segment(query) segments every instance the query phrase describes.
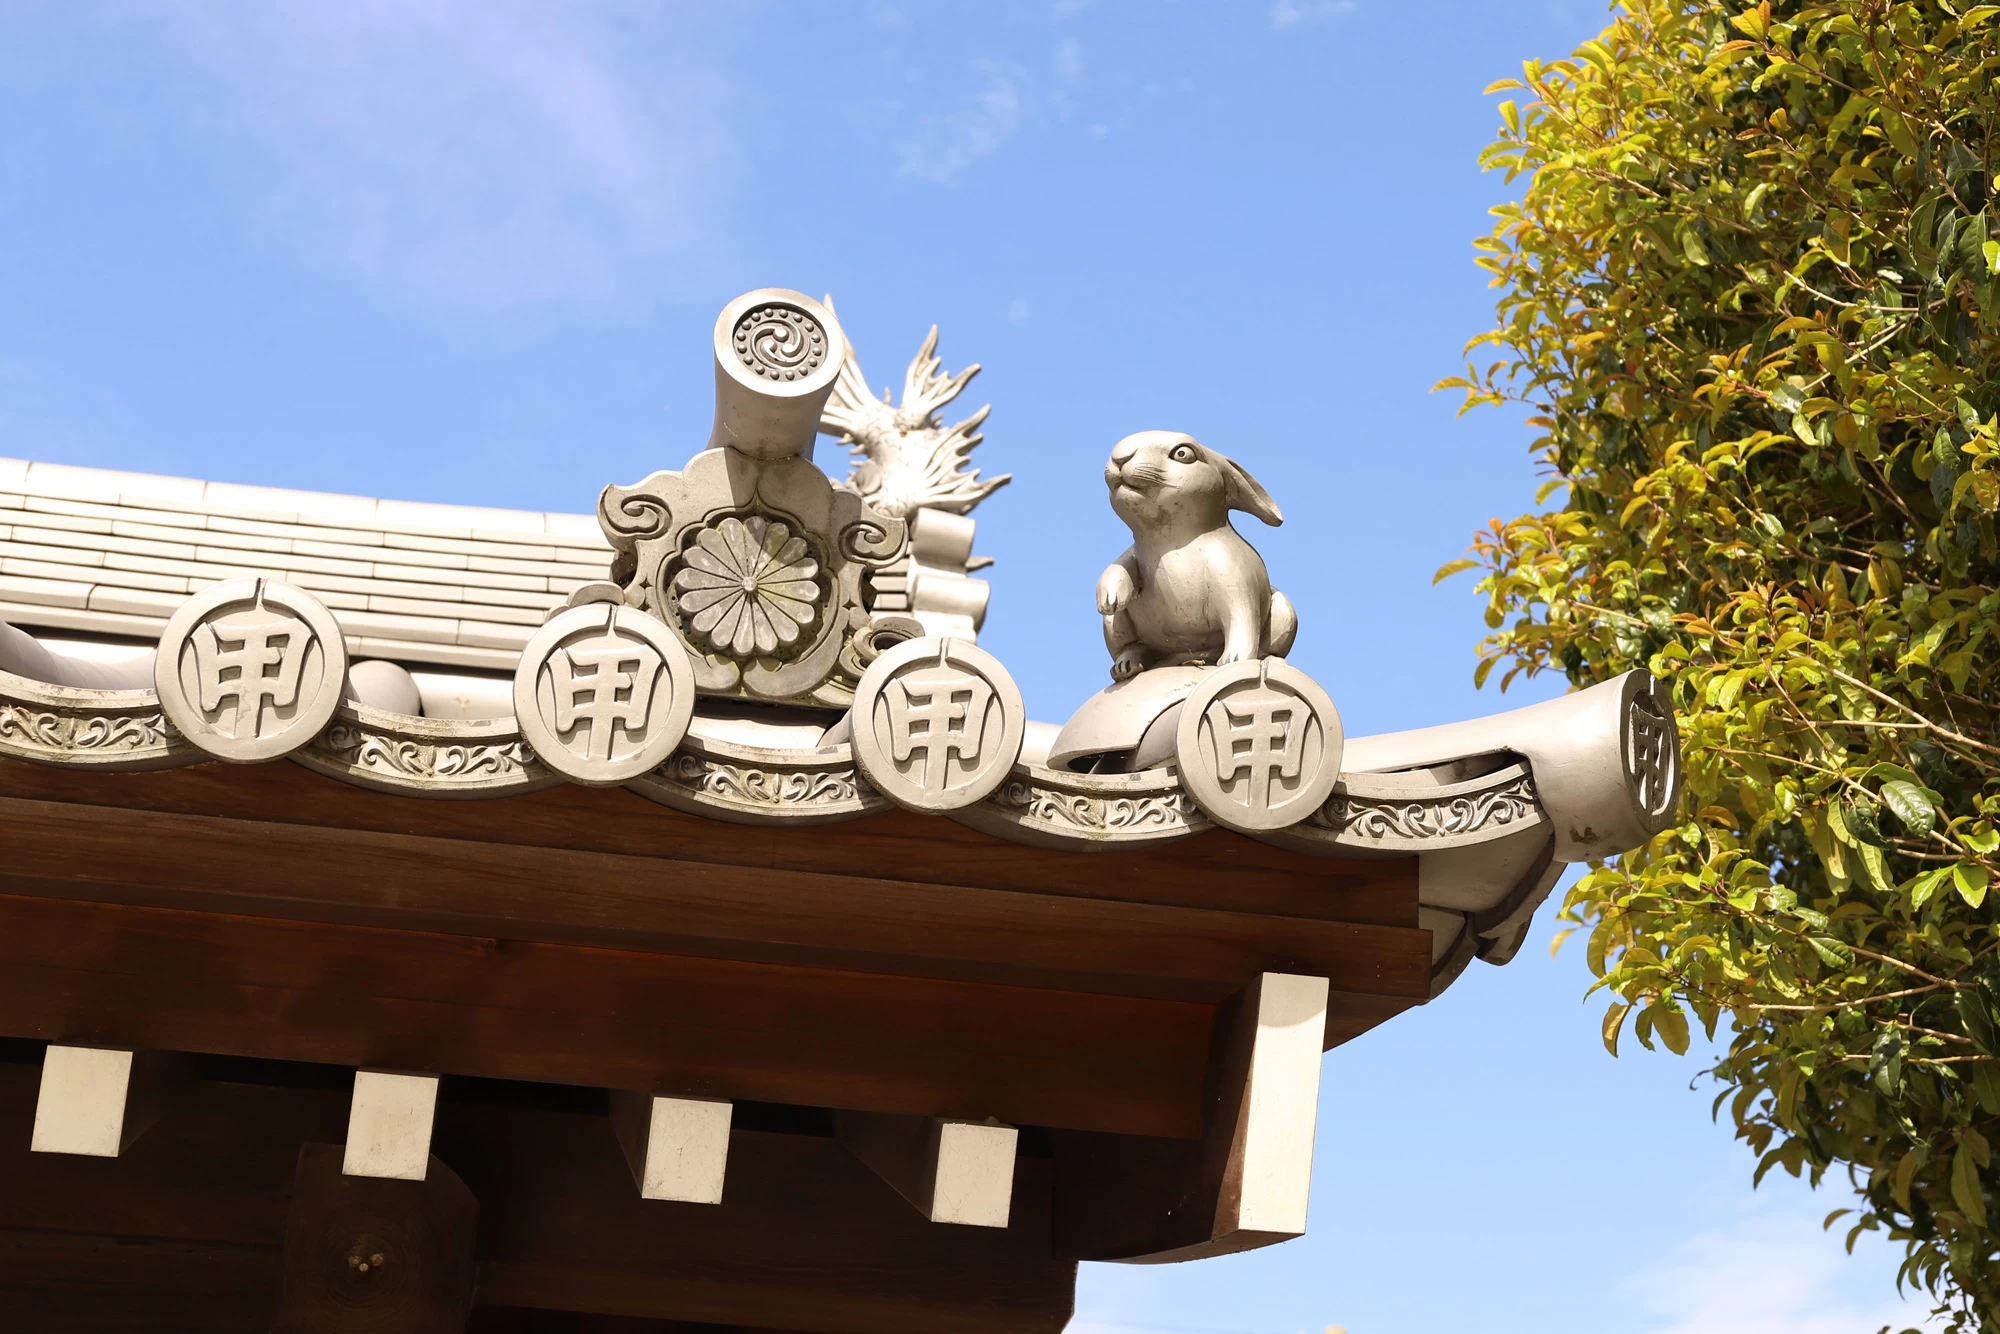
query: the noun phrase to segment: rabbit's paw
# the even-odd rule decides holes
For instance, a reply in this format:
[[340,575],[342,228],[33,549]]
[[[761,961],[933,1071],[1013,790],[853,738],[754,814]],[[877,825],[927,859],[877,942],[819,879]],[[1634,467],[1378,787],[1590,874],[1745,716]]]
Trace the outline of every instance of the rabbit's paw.
[[1145,668],[1145,654],[1142,647],[1133,646],[1116,655],[1110,669],[1110,674],[1115,681],[1124,681],[1136,675]]
[[1108,616],[1117,614],[1129,605],[1134,593],[1133,581],[1129,572],[1122,564],[1114,564],[1106,569],[1099,582],[1097,589],[1097,606],[1100,614]]

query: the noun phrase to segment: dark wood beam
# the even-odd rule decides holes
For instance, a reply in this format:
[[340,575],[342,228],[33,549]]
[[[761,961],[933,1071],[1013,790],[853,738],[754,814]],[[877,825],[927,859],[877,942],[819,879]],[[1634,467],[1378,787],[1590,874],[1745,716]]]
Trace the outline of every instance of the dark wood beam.
[[1416,858],[1326,859],[1283,850],[1219,829],[1166,845],[1101,853],[1060,851],[1008,843],[938,818],[893,811],[852,822],[801,829],[738,825],[677,812],[625,791],[567,787],[500,799],[448,801],[392,796],[343,784],[288,763],[242,766],[211,764],[154,773],[100,774],[0,759],[0,797],[252,821],[614,854],[776,871],[853,875],[858,871],[907,881],[1404,927],[1416,926]]
[[[924,878],[949,870],[894,861],[853,861],[832,871],[749,867],[701,861],[695,846],[672,858],[0,798],[0,834],[10,849],[6,872],[14,892],[557,943],[599,945],[890,973],[1215,1002],[1263,970],[1328,976],[1342,990],[1422,1000],[1429,990],[1430,934],[1417,928],[1049,892],[1049,888],[999,889]],[[1144,888],[1144,869],[1089,857],[1103,880]]]
[[0,1036],[432,1072],[845,1108],[1166,1135],[1198,1135],[1211,1007],[1186,1003],[751,964],[741,962],[0,895]]
[[551,1312],[525,1308],[480,1307],[466,1328],[466,1334],[781,1334],[777,1331],[755,1329],[749,1326],[662,1320],[565,1312]]
[[[1069,1319],[1076,1266],[1053,1259],[1050,1238],[1050,1179],[1047,1159],[1017,1158],[1011,1224],[1005,1229],[932,1224],[832,1138],[735,1130],[722,1204],[714,1206],[640,1200],[604,1122],[493,1107],[482,1115],[441,1119],[437,1146],[485,1199],[505,1179],[507,1194],[537,1207],[509,1209],[482,1228],[481,1300],[490,1304],[591,1310],[834,1334],[1006,1334],[1060,1331]],[[520,1146],[532,1135],[536,1151],[522,1156]]]
[[[480,1305],[548,1315],[474,1315],[472,1331],[601,1334],[681,1333],[642,1321],[696,1322],[738,1329],[844,1334],[1057,1334],[1069,1319],[1076,1266],[1051,1259],[1048,1162],[1023,1157],[1017,1174],[1013,1223],[1003,1230],[929,1224],[829,1136],[735,1130],[727,1186],[720,1206],[640,1200],[602,1111],[565,1111],[453,1095],[449,1089],[437,1116],[436,1154],[479,1200],[478,1285]],[[340,1090],[202,1082],[120,1160],[28,1154],[36,1067],[0,1064],[0,1283],[10,1327],[60,1334],[135,1329],[264,1334],[274,1311],[300,1144],[337,1138],[346,1119]]]
[[[9,1328],[41,1334],[97,1334],[117,1330],[143,1330],[150,1334],[266,1334],[279,1271],[276,1249],[59,1231],[34,1231],[0,1227],[0,1309]],[[12,1183],[0,1183],[0,1198],[13,1193]]]

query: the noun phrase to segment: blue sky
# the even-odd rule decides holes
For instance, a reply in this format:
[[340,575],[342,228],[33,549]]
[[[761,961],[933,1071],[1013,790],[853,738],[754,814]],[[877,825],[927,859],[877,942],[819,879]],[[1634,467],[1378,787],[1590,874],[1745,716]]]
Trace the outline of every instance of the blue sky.
[[[1536,483],[1515,414],[1453,419],[1453,403],[1428,393],[1491,308],[1468,242],[1504,189],[1473,166],[1495,118],[1480,89],[1530,56],[1560,55],[1604,25],[1598,0],[1280,0],[1268,3],[647,4],[586,0],[354,0],[105,4],[0,0],[0,455],[400,498],[582,511],[603,484],[678,465],[706,440],[711,408],[710,325],[725,300],[757,285],[832,292],[873,384],[893,383],[933,321],[948,365],[985,364],[961,405],[995,404],[977,463],[1016,478],[977,513],[996,597],[983,641],[1013,668],[1036,716],[1058,721],[1105,680],[1091,588],[1126,540],[1098,481],[1111,442],[1138,428],[1186,429],[1250,467],[1286,510],[1281,530],[1243,521],[1302,617],[1294,660],[1330,688],[1352,735],[1450,720],[1553,693],[1553,681],[1482,694],[1469,688],[1480,611],[1466,580],[1431,589],[1430,576],[1487,518],[1525,509]],[[1446,997],[1328,1055],[1309,1237],[1246,1257],[1166,1268],[1085,1267],[1078,1334],[1428,1333],[1863,1334],[1921,1313],[1893,1294],[1894,1256],[1877,1244],[1846,1260],[1818,1219],[1847,1200],[1776,1176],[1752,1195],[1749,1155],[1710,1122],[1696,1058],[1602,1053],[1579,950],[1550,961],[1548,909],[1518,961],[1501,970],[1476,964]]]

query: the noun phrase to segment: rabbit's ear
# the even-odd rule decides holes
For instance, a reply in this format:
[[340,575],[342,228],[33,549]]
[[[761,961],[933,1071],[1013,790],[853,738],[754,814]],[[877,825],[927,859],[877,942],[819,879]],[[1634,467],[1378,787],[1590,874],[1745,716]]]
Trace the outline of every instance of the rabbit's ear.
[[1225,502],[1228,509],[1243,511],[1256,517],[1268,525],[1277,526],[1282,525],[1283,517],[1277,504],[1261,484],[1234,460],[1210,450],[1213,461],[1225,478]]

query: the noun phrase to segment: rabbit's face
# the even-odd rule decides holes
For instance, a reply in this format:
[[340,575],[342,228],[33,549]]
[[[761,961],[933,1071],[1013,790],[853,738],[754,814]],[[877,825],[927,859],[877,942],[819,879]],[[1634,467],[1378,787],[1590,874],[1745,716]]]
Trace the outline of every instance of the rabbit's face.
[[1147,430],[1124,438],[1114,448],[1104,471],[1113,510],[1137,533],[1170,536],[1210,531],[1226,521],[1228,480],[1215,455],[1185,433]]

